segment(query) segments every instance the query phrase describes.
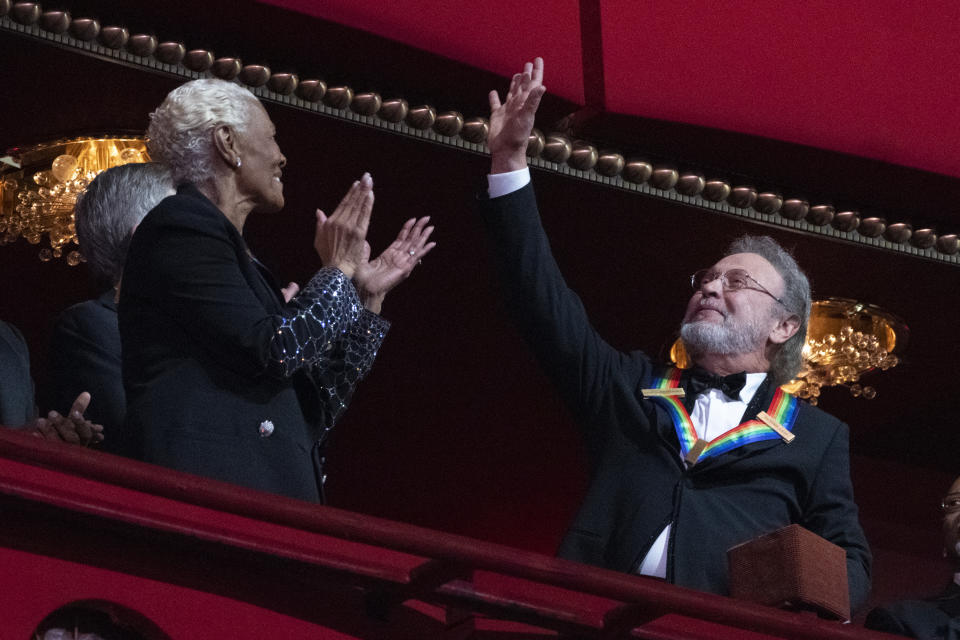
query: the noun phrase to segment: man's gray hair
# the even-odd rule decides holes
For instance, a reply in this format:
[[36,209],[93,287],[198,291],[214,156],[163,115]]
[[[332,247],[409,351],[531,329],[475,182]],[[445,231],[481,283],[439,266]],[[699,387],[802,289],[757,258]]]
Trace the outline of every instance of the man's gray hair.
[[733,241],[726,251],[725,256],[741,253],[751,253],[759,255],[768,261],[776,270],[784,280],[784,290],[781,300],[788,313],[801,319],[798,331],[779,348],[771,363],[770,374],[774,385],[781,385],[794,378],[802,370],[802,350],[805,344],[808,323],[811,307],[811,289],[808,279],[791,254],[770,237],[745,235]]
[[94,276],[105,285],[114,286],[120,280],[127,252],[134,229],[151,209],[174,190],[169,169],[153,161],[152,163],[132,163],[111,168],[99,174],[78,198],[75,209],[76,227],[80,248]]
[[226,125],[240,133],[245,132],[257,100],[251,92],[237,84],[217,79],[198,79],[186,83],[171,91],[160,105],[150,116],[150,123],[147,132],[147,147],[152,158],[169,166],[175,183],[191,182],[200,186],[210,182],[215,178],[215,150],[212,133],[217,126]]

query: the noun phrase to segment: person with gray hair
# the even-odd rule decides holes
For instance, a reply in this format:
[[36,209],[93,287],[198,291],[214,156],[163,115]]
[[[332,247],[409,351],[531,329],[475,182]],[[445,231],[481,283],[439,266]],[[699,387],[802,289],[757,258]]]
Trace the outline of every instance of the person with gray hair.
[[794,259],[771,238],[746,236],[734,242],[720,261],[691,275],[692,291],[679,331],[693,366],[685,370],[654,361],[641,351],[619,352],[602,339],[593,328],[577,295],[569,289],[553,258],[539,218],[525,151],[543,89],[543,62],[539,58],[514,77],[505,102],[491,91],[489,146],[492,158],[487,193],[480,198],[483,218],[508,307],[526,341],[583,428],[592,466],[591,486],[559,549],[560,556],[624,572],[658,577],[680,585],[721,594],[729,594],[727,549],[795,523],[844,549],[851,607],[863,605],[869,592],[871,555],[858,519],[849,473],[848,428],[842,422],[779,388],[798,373],[811,304],[810,285]]
[[89,269],[98,281],[113,290],[118,290],[129,244],[136,227],[149,211],[164,198],[175,193],[174,184],[168,167],[156,162],[143,163],[133,163],[110,168],[98,175],[79,196],[75,208],[75,220],[79,244]]
[[198,79],[176,87],[150,116],[148,146],[151,156],[169,167],[178,192],[155,207],[139,225],[131,242],[120,292],[119,317],[127,407],[122,448],[125,454],[148,462],[313,502],[322,501],[327,437],[349,402],[356,385],[369,371],[390,324],[379,315],[385,295],[404,279],[433,247],[429,217],[407,220],[392,244],[372,261],[366,235],[374,200],[372,179],[368,173],[355,182],[330,217],[317,209],[314,245],[321,267],[301,291],[293,283],[283,292],[265,266],[253,256],[241,234],[250,213],[275,214],[284,207],[282,175],[286,160],[275,139],[275,128],[262,104],[247,89],[224,80]]
[[75,221],[79,245],[92,276],[104,291],[99,297],[71,306],[58,316],[52,337],[45,404],[64,407],[83,390],[89,391],[92,399],[86,414],[93,422],[103,425],[105,434],[102,449],[117,453],[126,407],[121,371],[121,349],[117,312],[117,302],[127,250],[135,228],[149,211],[164,198],[175,193],[169,170],[159,163],[132,163],[108,169],[98,175],[78,198],[75,208]]

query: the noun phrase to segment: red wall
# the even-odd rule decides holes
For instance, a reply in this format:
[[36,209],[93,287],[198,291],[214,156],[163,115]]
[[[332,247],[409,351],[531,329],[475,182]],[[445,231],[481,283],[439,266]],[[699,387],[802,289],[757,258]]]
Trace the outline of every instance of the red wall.
[[[547,60],[547,86],[551,92],[578,103],[596,104],[602,90],[609,111],[730,130],[843,152],[960,177],[960,126],[960,85],[952,80],[960,63],[960,43],[949,30],[960,22],[960,5],[952,1],[836,0],[753,0],[665,2],[637,2],[633,0],[560,0],[521,3],[501,0],[478,3],[438,3],[425,0],[370,4],[344,0],[260,0],[364,30],[505,75],[513,74],[523,62],[539,54]],[[582,50],[602,52],[603,83],[595,73],[585,75],[581,62]],[[589,27],[599,11],[601,30]],[[586,61],[596,66],[595,54]]]

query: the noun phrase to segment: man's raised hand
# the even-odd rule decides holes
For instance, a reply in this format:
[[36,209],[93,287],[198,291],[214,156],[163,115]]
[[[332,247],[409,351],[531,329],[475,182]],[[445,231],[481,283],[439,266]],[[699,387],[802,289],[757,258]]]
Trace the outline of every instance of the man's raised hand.
[[492,159],[491,173],[501,173],[526,168],[526,147],[534,125],[535,115],[541,99],[546,90],[543,84],[543,59],[538,57],[531,63],[526,63],[522,73],[514,74],[506,100],[502,104],[496,91],[490,91],[489,98],[491,111],[490,126],[487,143]]

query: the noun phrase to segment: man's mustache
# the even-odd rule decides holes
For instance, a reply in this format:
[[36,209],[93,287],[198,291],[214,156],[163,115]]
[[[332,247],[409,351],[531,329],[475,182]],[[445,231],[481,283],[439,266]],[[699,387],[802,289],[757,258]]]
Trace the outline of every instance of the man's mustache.
[[697,305],[695,312],[698,312],[702,310],[709,310],[714,311],[720,314],[725,320],[728,316],[728,312],[726,310],[714,305],[701,303]]

